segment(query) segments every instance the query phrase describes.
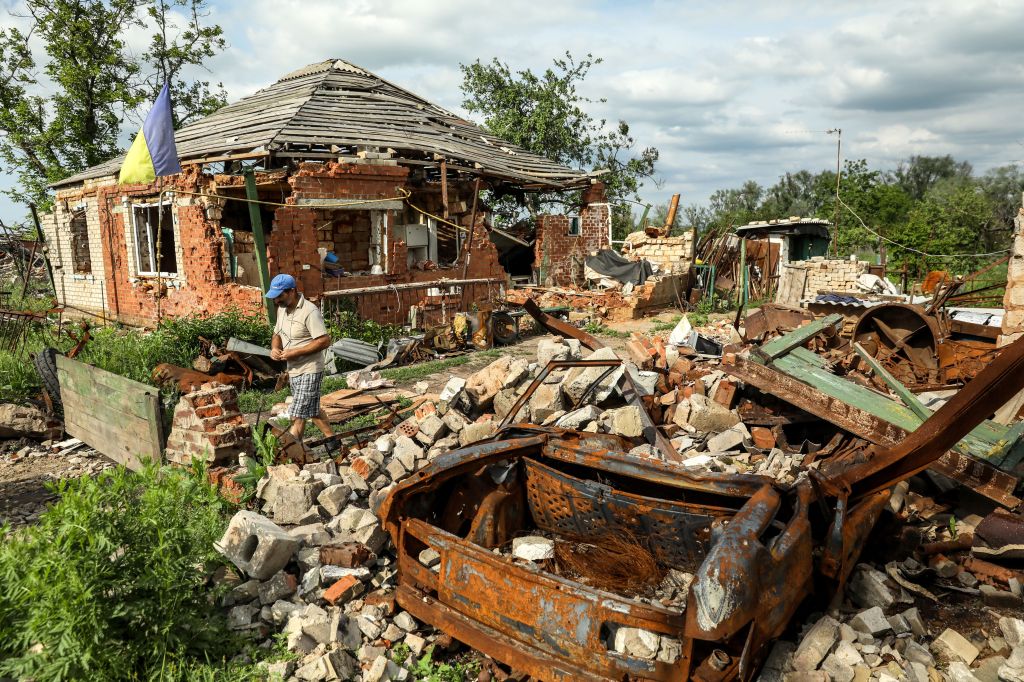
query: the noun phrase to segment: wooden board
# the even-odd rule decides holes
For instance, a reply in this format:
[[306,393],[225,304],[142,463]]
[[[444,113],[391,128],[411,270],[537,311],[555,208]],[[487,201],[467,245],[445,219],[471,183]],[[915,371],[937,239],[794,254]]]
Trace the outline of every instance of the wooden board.
[[807,270],[801,267],[794,267],[783,264],[780,278],[779,287],[776,293],[775,303],[786,305],[797,305],[803,296],[807,277]]
[[107,371],[58,355],[57,364],[67,433],[80,439],[109,458],[134,470],[138,470],[146,459],[161,461],[163,442],[159,391],[154,387],[130,380]]

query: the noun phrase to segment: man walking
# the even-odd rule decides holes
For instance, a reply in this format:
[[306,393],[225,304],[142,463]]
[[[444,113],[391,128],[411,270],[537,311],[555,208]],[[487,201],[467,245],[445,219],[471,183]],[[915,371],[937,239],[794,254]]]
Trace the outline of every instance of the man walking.
[[292,421],[289,432],[301,442],[306,420],[311,419],[318,429],[326,436],[334,434],[320,406],[320,390],[324,372],[324,351],[331,344],[320,310],[297,291],[295,278],[287,274],[278,274],[273,279],[266,295],[277,307],[277,316],[271,347],[271,358],[286,361],[292,397],[289,413]]

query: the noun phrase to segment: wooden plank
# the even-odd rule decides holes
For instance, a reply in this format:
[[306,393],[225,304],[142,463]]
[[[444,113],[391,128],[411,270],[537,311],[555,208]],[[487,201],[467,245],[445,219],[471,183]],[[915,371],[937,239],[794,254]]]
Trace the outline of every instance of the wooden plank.
[[71,435],[80,439],[106,456],[132,469],[140,468],[144,459],[161,461],[163,442],[159,391],[155,388],[61,356],[57,356],[58,374],[65,414],[65,429]]

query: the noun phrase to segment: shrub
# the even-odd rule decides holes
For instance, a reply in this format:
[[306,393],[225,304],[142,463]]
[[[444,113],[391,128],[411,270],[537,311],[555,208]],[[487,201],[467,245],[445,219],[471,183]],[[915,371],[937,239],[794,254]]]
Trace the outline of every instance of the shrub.
[[224,659],[235,645],[205,583],[211,570],[223,561],[212,546],[226,525],[221,501],[205,477],[205,470],[187,471],[149,465],[137,473],[118,467],[91,478],[63,481],[52,486],[62,499],[43,514],[39,525],[11,533],[0,547],[0,676],[46,680],[110,680],[155,678],[169,666],[181,669]]
[[405,333],[400,326],[388,324],[381,324],[372,320],[362,319],[354,312],[343,310],[329,313],[326,320],[328,331],[333,339],[351,338],[375,344],[386,343],[392,338],[400,337]]

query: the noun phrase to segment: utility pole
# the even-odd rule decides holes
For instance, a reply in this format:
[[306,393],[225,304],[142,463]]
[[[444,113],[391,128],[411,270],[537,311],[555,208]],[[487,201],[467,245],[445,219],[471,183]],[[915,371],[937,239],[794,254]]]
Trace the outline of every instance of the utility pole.
[[834,218],[833,247],[834,255],[838,257],[839,210],[840,208],[840,191],[841,169],[841,136],[842,132],[841,128],[834,128],[826,131],[827,134],[837,134],[837,160],[836,183],[836,198]]

